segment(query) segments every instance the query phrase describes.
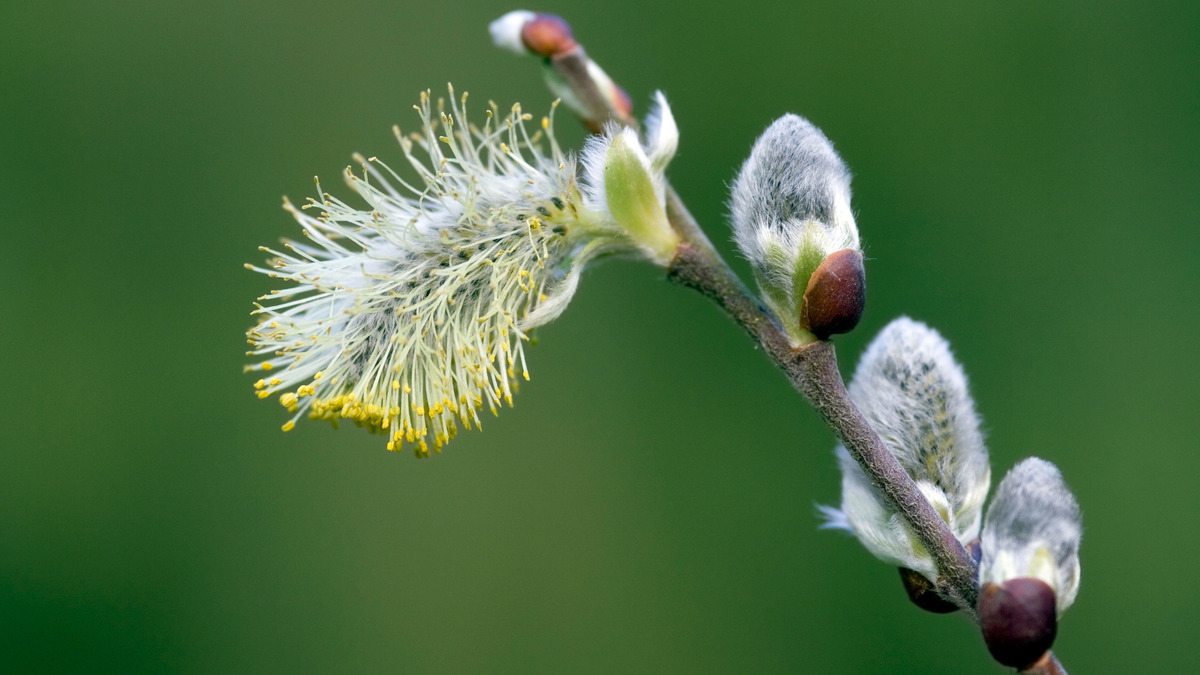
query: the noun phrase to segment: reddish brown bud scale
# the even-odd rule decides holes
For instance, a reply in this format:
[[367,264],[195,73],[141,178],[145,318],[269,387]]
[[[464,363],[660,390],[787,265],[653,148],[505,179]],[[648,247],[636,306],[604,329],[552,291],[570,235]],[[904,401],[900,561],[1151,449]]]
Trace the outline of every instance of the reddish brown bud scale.
[[920,608],[933,613],[944,614],[959,610],[958,606],[951,602],[942,598],[936,591],[935,587],[925,576],[914,570],[902,567],[899,570],[902,582],[911,601]]
[[543,57],[549,58],[569,51],[577,46],[570,27],[562,18],[551,14],[539,14],[533,19],[525,23],[521,30],[521,38],[526,47],[535,53]]
[[1053,589],[1042,580],[1031,578],[1016,578],[997,584],[989,582],[983,585],[978,603],[978,612],[984,639],[992,656],[1000,663],[1014,668],[1023,669],[1040,659],[1051,647],[1056,636],[1057,626],[1056,598]]
[[801,326],[823,340],[834,334],[850,332],[860,321],[865,305],[865,269],[862,253],[852,249],[844,249],[828,255],[812,274],[805,290],[801,312]]
[[614,83],[610,97],[611,104],[619,116],[626,118],[632,118],[633,114],[633,105],[632,100],[628,94],[624,89]]

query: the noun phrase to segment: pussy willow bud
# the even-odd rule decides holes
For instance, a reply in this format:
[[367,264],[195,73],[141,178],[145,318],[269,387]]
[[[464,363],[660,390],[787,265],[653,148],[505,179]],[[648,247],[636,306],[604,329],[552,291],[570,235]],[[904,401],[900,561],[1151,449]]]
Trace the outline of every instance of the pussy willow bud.
[[575,75],[589,79],[610,107],[621,117],[628,118],[632,116],[632,102],[627,94],[593,61],[585,55],[582,48],[575,40],[569,24],[560,17],[550,14],[540,14],[524,10],[514,10],[491,22],[489,32],[496,46],[519,55],[534,55],[542,58],[546,64],[544,75],[548,86],[568,107],[585,118],[598,131],[604,119],[593,119],[594,111],[582,100],[558,70],[557,65],[569,61],[578,65],[581,71]]
[[[824,134],[804,118],[788,114],[774,122],[756,142],[732,187],[731,212],[735,241],[751,264],[765,303],[771,308],[794,344],[799,345],[852,329],[857,323],[863,308],[865,281],[858,233],[850,206],[850,173]],[[831,261],[830,256],[844,250],[850,251]]]
[[1082,534],[1080,509],[1057,468],[1050,462],[1037,458],[1029,458],[1019,463],[1004,477],[988,510],[981,538],[982,552],[980,567],[981,592],[979,610],[984,637],[994,657],[1003,664],[1022,667],[1033,662],[1052,645],[1055,636],[1057,619],[1073,602],[1078,592],[1080,576],[1079,548]]
[[[891,322],[868,347],[849,386],[850,395],[872,427],[961,543],[971,542],[979,533],[982,508],[991,479],[988,457],[979,428],[980,423],[961,367],[954,359],[947,342],[933,329],[905,317]],[[938,576],[930,553],[913,535],[898,513],[887,506],[856,461],[840,446],[837,451],[843,475],[843,495],[841,509],[824,508],[828,526],[850,530],[872,554],[884,561],[917,572],[931,582]]]

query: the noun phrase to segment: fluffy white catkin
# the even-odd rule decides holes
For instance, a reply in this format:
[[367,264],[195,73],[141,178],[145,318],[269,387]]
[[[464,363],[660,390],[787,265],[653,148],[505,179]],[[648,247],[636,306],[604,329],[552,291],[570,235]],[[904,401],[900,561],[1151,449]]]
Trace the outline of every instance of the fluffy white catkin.
[[[961,366],[955,361],[947,342],[932,328],[902,316],[890,323],[868,347],[849,386],[850,394],[870,424],[961,542],[968,543],[979,534],[982,508],[990,482],[990,468],[977,414]],[[928,552],[914,539],[898,515],[886,506],[857,464],[841,446],[837,451],[843,475],[843,502],[840,510],[826,508],[827,526],[848,529],[878,558],[922,573],[932,579],[937,575]]]

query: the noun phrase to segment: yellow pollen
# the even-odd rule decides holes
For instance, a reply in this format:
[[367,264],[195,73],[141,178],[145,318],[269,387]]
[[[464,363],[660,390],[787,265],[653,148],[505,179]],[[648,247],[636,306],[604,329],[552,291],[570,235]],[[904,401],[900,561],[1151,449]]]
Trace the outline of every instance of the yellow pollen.
[[399,390],[401,386],[399,381],[397,380],[393,380],[392,383],[392,389],[395,390]]
[[257,391],[257,395],[260,399],[264,399],[269,397],[271,393],[265,390]]
[[287,432],[291,430],[295,427],[295,422],[291,420],[281,426],[283,432]]
[[297,400],[296,394],[289,392],[280,396],[279,403],[285,407],[290,407],[296,404]]
[[261,364],[261,368],[266,371],[268,371],[272,369],[273,368],[273,364],[269,362],[265,362]]
[[266,386],[266,382],[262,379],[261,379],[257,381],[253,385],[255,389],[262,389]]

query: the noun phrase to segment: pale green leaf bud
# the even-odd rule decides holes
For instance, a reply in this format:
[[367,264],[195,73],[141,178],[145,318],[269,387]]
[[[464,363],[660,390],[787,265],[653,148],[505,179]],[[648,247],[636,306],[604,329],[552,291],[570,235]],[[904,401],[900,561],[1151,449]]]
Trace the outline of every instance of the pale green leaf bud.
[[643,146],[634,130],[610,125],[603,135],[590,139],[582,155],[587,188],[588,206],[609,216],[615,225],[651,259],[663,266],[669,262],[680,240],[668,221],[665,209],[665,185],[664,170],[673,156],[678,143],[678,130],[662,93],[656,93],[656,108],[647,119],[647,142]]

